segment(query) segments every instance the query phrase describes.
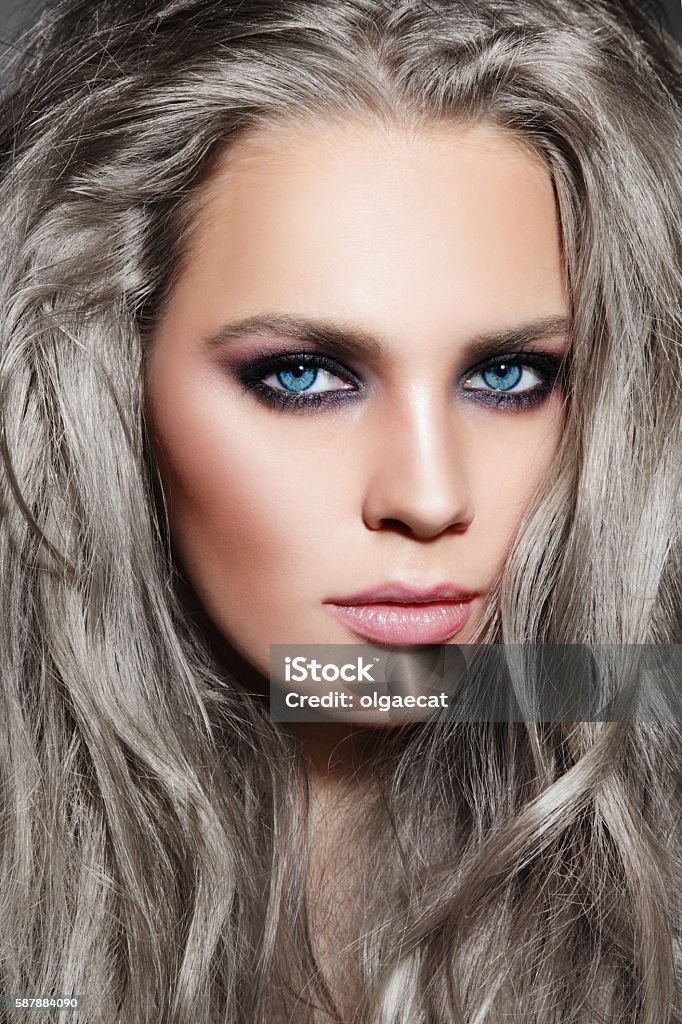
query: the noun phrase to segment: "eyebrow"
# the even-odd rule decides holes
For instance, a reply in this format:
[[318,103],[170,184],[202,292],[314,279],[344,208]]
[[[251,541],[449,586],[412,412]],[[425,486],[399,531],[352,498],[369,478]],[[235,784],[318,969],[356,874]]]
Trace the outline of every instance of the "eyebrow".
[[[298,317],[285,314],[248,316],[225,324],[206,338],[205,343],[209,350],[246,337],[260,336],[264,337],[283,336],[297,341],[316,350],[329,351],[338,357],[372,361],[379,359],[387,353],[387,346],[375,335],[358,327],[316,318]],[[556,336],[570,334],[570,319],[565,316],[545,316],[518,326],[474,335],[466,344],[466,358],[471,361],[481,360],[492,354],[512,352],[527,345]]]

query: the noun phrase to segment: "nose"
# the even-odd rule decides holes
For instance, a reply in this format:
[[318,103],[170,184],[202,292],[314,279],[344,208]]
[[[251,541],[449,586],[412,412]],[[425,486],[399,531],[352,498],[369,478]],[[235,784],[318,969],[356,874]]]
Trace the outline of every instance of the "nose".
[[438,401],[431,391],[425,389],[382,411],[376,430],[375,454],[364,496],[363,518],[367,528],[374,530],[385,528],[394,529],[421,539],[429,539],[446,531],[463,532],[473,520],[473,505],[462,445],[458,440],[452,405],[445,401]]

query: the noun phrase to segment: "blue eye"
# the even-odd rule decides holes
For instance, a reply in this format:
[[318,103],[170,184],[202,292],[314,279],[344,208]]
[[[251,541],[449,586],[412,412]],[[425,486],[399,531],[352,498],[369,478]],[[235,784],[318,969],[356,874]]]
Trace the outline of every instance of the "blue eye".
[[318,371],[316,369],[300,366],[292,369],[279,372],[276,376],[277,381],[286,389],[298,392],[307,390],[315,381],[318,375]]
[[[474,383],[479,377],[482,381],[484,387],[496,391],[508,392],[514,389],[521,392],[529,390],[537,385],[541,380],[541,376],[531,367],[517,363],[501,361],[482,370],[468,378],[465,383],[469,390],[474,390],[481,388],[480,384]],[[519,388],[518,386],[523,380],[526,387]]]
[[492,369],[488,369],[482,373],[482,377],[485,384],[492,388],[507,391],[516,386],[522,378],[523,372],[521,367],[514,365],[500,364],[498,370]]
[[343,385],[343,379],[337,375],[319,366],[309,365],[305,362],[300,361],[286,368],[263,378],[262,383],[276,391],[283,390],[290,393],[297,394],[305,393],[310,394],[319,394],[332,391],[345,390],[343,386],[339,387],[332,382],[337,381]]
[[344,401],[362,389],[362,383],[335,360],[321,353],[283,353],[278,355],[264,356],[248,364],[241,375],[244,385],[274,406],[284,409],[311,410],[322,406]]
[[505,357],[499,357],[479,369],[464,380],[462,386],[468,397],[485,404],[520,408],[538,404],[548,396],[561,374],[561,361],[558,357],[545,353],[519,353]]

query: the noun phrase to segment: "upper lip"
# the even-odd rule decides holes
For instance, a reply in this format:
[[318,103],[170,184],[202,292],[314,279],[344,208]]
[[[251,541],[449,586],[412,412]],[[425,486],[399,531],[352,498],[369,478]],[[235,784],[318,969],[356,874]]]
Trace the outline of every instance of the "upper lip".
[[421,588],[397,581],[383,584],[360,591],[348,596],[332,599],[326,603],[341,605],[360,605],[385,602],[411,604],[432,603],[445,601],[462,602],[470,601],[476,596],[475,592],[468,591],[449,583],[439,583]]

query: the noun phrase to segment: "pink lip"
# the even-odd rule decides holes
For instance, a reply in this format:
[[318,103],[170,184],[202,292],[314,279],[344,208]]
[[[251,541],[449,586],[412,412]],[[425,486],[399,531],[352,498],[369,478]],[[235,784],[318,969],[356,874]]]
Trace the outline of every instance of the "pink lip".
[[392,644],[420,644],[441,643],[458,633],[466,625],[471,613],[470,603],[476,594],[446,583],[419,589],[402,583],[389,583],[345,597],[333,599],[327,603],[331,613],[353,632],[366,639]]
[[391,582],[367,589],[345,597],[331,598],[328,603],[336,605],[365,605],[375,603],[385,603],[418,604],[440,602],[468,602],[476,596],[475,592],[468,591],[449,583],[436,584],[426,587],[416,587],[400,582]]

